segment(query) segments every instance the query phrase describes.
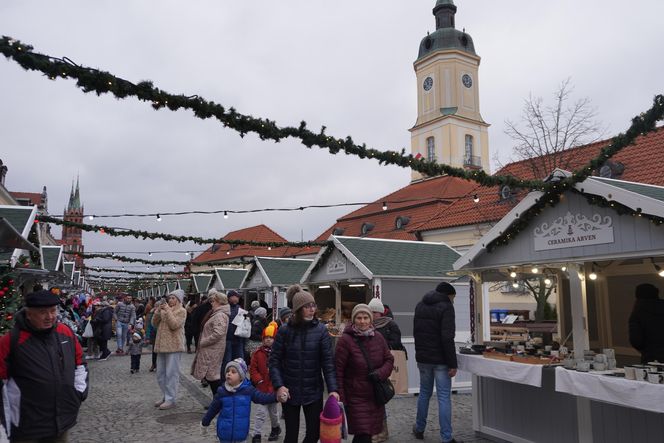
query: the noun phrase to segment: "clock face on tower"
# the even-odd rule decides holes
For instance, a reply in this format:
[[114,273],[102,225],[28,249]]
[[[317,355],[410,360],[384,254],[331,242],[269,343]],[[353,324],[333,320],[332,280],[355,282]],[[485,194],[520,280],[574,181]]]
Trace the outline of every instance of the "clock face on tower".
[[426,77],[423,83],[423,89],[426,91],[428,91],[432,89],[433,85],[433,79],[429,76],[430,77]]
[[470,88],[472,85],[472,79],[468,74],[464,74],[462,77],[462,82],[465,87]]

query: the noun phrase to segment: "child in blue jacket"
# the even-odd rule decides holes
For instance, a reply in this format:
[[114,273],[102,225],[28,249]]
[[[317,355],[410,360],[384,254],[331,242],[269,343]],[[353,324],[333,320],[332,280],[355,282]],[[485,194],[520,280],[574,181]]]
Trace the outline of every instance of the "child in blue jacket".
[[264,393],[257,390],[247,378],[248,369],[246,363],[241,357],[228,363],[225,369],[225,383],[219,387],[214,398],[202,420],[202,425],[207,427],[215,416],[219,414],[217,421],[217,435],[220,441],[225,443],[244,442],[249,434],[251,410],[251,402],[262,404],[269,404],[277,402],[275,393]]

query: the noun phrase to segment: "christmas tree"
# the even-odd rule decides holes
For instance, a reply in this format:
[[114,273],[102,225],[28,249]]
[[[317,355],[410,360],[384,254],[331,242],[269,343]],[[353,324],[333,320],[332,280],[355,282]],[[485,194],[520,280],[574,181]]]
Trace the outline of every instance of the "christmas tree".
[[20,293],[15,285],[15,279],[13,274],[9,268],[0,268],[0,335],[4,334],[10,330],[13,325],[15,313],[21,305],[22,301]]

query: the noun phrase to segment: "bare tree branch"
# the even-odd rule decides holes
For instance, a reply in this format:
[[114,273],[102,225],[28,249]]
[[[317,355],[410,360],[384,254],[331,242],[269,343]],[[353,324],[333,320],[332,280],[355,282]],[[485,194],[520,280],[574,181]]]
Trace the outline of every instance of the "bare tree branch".
[[553,104],[545,105],[542,97],[534,97],[531,93],[525,101],[519,124],[510,120],[505,121],[505,133],[514,140],[513,153],[517,160],[530,160],[530,166],[535,178],[544,179],[556,168],[571,169],[570,165],[573,157],[564,153],[569,149],[597,141],[601,138],[605,130],[596,119],[598,115],[589,98],[582,98],[570,104],[573,88],[570,77],[561,82],[554,94]]

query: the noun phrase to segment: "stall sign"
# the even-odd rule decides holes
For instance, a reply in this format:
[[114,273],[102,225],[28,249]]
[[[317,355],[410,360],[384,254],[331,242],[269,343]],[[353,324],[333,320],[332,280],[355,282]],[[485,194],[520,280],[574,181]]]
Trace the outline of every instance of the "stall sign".
[[338,256],[330,259],[327,265],[327,275],[341,274],[345,274],[347,269],[346,258],[342,256]]
[[614,238],[612,220],[611,216],[602,216],[599,214],[593,214],[591,218],[579,213],[573,214],[568,211],[566,215],[557,218],[550,224],[546,222],[536,227],[534,231],[534,247],[535,251],[539,251],[601,244],[614,243]]

